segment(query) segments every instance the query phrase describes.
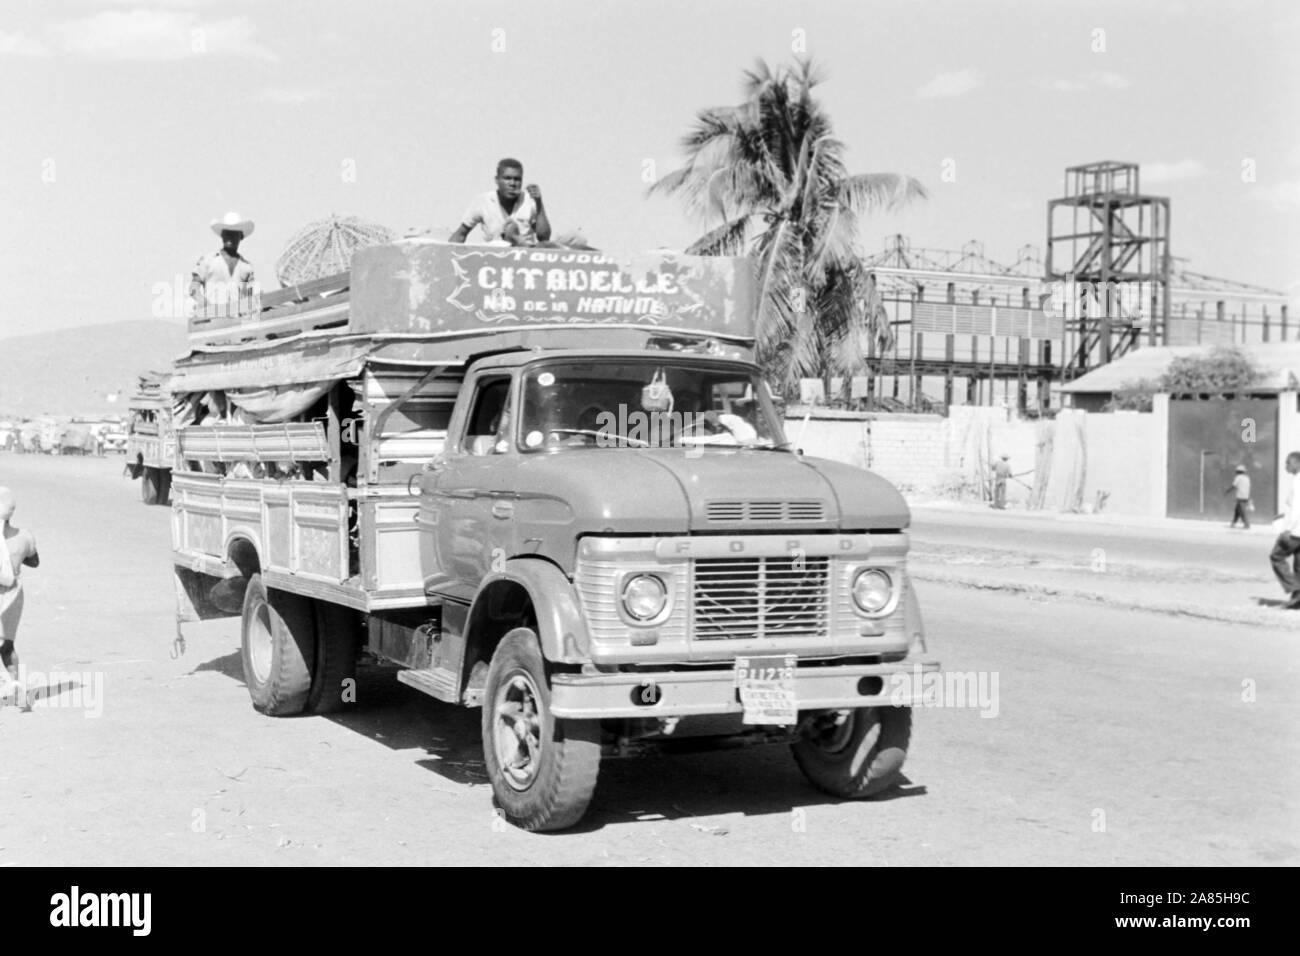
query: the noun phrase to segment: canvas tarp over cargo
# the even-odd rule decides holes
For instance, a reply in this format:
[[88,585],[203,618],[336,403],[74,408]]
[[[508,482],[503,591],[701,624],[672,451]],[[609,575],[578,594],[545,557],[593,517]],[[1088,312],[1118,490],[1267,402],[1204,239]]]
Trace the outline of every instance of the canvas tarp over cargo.
[[358,333],[394,333],[437,336],[545,326],[586,325],[634,325],[744,340],[753,338],[755,291],[751,262],[742,258],[698,257],[659,252],[628,259],[575,250],[453,245],[427,241],[405,241],[357,251],[352,264],[350,331]]

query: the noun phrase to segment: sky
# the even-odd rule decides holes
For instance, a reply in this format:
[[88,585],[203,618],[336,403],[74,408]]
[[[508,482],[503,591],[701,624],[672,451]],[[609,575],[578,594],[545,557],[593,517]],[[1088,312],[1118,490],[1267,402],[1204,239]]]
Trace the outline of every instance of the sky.
[[680,142],[699,109],[739,102],[743,72],[760,57],[775,65],[811,55],[828,74],[820,92],[853,172],[900,172],[920,178],[931,197],[901,212],[874,214],[861,224],[862,250],[876,253],[890,234],[904,233],[915,248],[956,249],[974,238],[992,259],[1011,263],[1025,243],[1044,247],[1047,200],[1062,194],[1065,167],[1109,158],[1142,163],[1142,191],[1172,197],[1171,249],[1191,270],[1300,294],[1300,4],[1281,2],[942,0],[927,2],[716,0],[473,0],[261,0],[71,0],[45,3],[0,0],[0,208],[7,222],[0,241],[0,337],[165,315],[198,256],[220,246],[208,223],[233,210],[257,223],[242,249],[267,288],[274,288],[274,263],[299,228],[332,214],[361,216],[403,233],[413,227],[448,234],[474,195],[492,188],[496,160],[513,155],[525,163],[525,181],[540,185],[556,233],[580,229],[595,246],[617,252],[687,245],[704,230],[674,199],[646,196],[648,182],[681,164]]

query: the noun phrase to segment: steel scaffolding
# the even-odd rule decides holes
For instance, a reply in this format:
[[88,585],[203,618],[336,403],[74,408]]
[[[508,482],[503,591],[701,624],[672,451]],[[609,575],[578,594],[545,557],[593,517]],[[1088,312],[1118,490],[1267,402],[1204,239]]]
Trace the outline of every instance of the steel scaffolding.
[[1141,193],[1138,164],[1107,161],[1066,168],[1065,196],[1048,201],[1045,277],[1051,285],[1054,306],[1063,310],[1071,345],[1063,373],[1068,381],[1139,346],[1144,335],[1148,344],[1163,344],[1170,315],[1170,199]]
[[[958,381],[965,382],[965,404],[992,404],[1002,401],[1022,409],[1048,407],[1050,384],[1059,378],[1061,327],[1041,311],[1043,265],[1036,246],[1023,245],[1010,266],[986,257],[982,243],[970,241],[959,250],[913,248],[905,235],[889,236],[882,252],[864,258],[864,265],[874,278],[894,333],[891,347],[868,358],[871,374],[862,403],[894,410],[930,410],[954,404]],[[942,401],[936,401],[938,388],[942,388]]]

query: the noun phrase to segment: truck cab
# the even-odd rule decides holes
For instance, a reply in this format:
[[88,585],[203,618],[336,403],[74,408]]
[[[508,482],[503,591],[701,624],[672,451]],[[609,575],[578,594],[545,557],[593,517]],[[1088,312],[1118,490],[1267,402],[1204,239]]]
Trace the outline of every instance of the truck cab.
[[[909,512],[897,490],[877,476],[837,463],[806,458],[788,444],[758,367],[708,346],[686,351],[578,350],[515,352],[483,359],[468,370],[444,449],[420,478],[421,557],[430,598],[467,607],[463,660],[470,698],[483,705],[486,755],[495,778],[515,781],[529,796],[506,795],[507,812],[517,820],[551,819],[567,810],[536,799],[575,728],[587,725],[588,745],[630,752],[668,745],[793,740],[797,759],[814,782],[843,797],[877,792],[895,780],[911,719],[906,709],[892,706],[888,677],[925,654],[920,614],[905,569]],[[540,650],[540,667],[497,665],[504,638]],[[869,756],[848,745],[872,735],[882,744]],[[568,726],[562,743],[556,725]]]

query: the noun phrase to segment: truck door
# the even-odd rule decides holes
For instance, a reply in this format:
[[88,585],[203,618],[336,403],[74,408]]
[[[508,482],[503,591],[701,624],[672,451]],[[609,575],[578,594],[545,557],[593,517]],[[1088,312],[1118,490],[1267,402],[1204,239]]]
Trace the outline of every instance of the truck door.
[[486,375],[476,381],[469,411],[454,435],[448,435],[447,450],[434,464],[436,479],[424,505],[432,546],[421,551],[432,554],[436,568],[426,570],[427,579],[438,591],[463,600],[471,600],[484,576],[517,551],[514,511],[518,454],[511,436],[514,398],[510,375]]

